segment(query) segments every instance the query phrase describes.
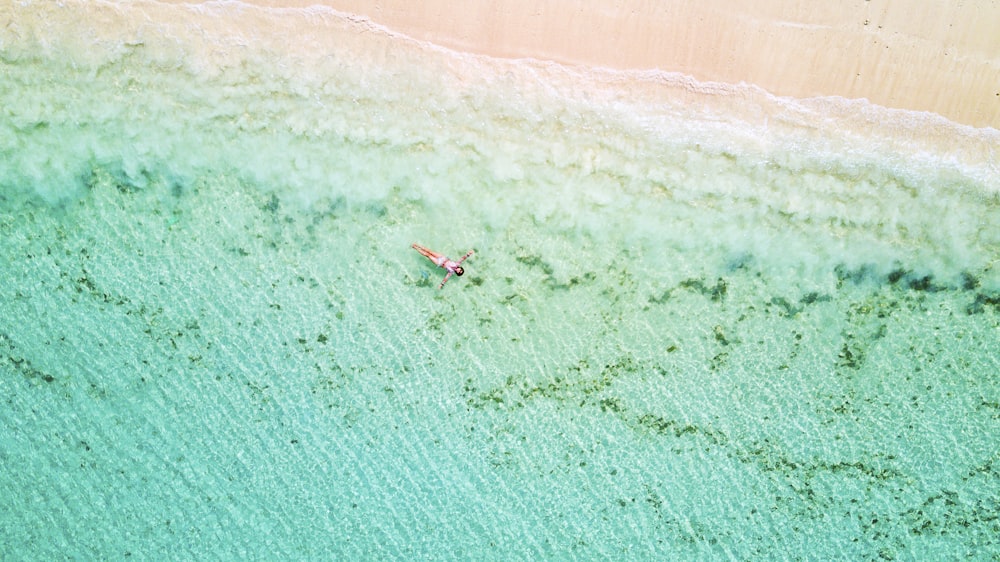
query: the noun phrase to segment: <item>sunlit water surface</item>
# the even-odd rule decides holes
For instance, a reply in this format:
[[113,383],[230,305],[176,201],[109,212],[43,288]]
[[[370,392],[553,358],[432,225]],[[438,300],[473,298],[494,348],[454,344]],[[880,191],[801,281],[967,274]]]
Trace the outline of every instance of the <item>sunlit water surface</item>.
[[[987,149],[997,134],[837,99],[804,105],[667,75],[632,75],[472,57],[417,44],[327,10],[264,10],[231,3],[185,6],[70,2],[2,8],[0,33],[0,386],[0,551],[13,559],[227,558],[338,559],[894,559],[988,558],[1000,554],[1000,390],[998,350],[1000,211],[997,164]],[[475,248],[464,275],[437,289],[442,272],[408,247],[415,241],[455,257]],[[905,138],[921,119],[953,133],[924,151]],[[827,122],[824,111],[866,125],[869,136]]]

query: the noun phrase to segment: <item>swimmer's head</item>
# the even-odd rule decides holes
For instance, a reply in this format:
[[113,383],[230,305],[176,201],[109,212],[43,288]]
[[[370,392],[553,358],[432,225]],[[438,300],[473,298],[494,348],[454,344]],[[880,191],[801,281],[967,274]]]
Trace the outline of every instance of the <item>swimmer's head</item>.
[[464,269],[460,266],[459,266],[455,268],[455,274],[458,276],[462,276],[464,273]]

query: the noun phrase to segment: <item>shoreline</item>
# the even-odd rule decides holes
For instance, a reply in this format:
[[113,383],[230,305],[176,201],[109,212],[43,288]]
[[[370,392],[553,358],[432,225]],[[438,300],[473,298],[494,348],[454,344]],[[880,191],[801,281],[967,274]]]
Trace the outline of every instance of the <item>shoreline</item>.
[[[599,107],[639,130],[676,131],[696,145],[706,142],[722,153],[740,146],[768,160],[787,149],[845,156],[851,161],[870,162],[874,156],[884,164],[918,177],[940,165],[982,184],[991,195],[997,193],[999,129],[960,123],[934,112],[888,106],[832,94],[804,98],[777,94],[753,82],[706,81],[680,71],[663,69],[644,70],[570,64],[534,57],[517,59],[462,50],[403,33],[368,17],[339,10],[331,5],[346,0],[324,0],[326,4],[306,7],[310,0],[257,0],[193,3],[176,0],[147,0],[143,2],[90,4],[82,1],[51,5],[8,9],[15,29],[7,48],[12,58],[33,56],[40,48],[31,37],[50,37],[42,51],[72,68],[98,68],[126,60],[135,52],[149,63],[167,68],[183,68],[207,79],[242,84],[233,71],[250,63],[255,70],[268,60],[275,62],[282,88],[297,95],[301,103],[316,104],[315,94],[330,89],[328,79],[348,64],[356,69],[348,77],[367,82],[377,75],[391,83],[398,96],[412,85],[437,91],[433,104],[452,109],[465,107],[464,97],[471,91],[491,91],[501,86],[529,105],[534,94],[588,107]],[[296,120],[293,131],[354,127],[336,118],[309,124]],[[51,120],[39,106],[34,120]]]
[[[760,6],[734,8],[719,0],[700,2],[685,0],[653,9],[625,4],[610,8],[572,5],[564,0],[505,4],[502,8],[484,0],[476,0],[457,10],[449,3],[439,0],[422,3],[418,10],[403,0],[387,0],[374,5],[358,0],[242,0],[254,6],[301,8],[319,5],[364,18],[406,36],[455,50],[506,59],[528,58],[565,64],[631,71],[657,71],[686,74],[701,82],[754,85],[775,96],[802,99],[833,97],[866,101],[886,108],[935,113],[959,124],[1000,129],[1000,34],[990,32],[1000,26],[1000,4],[957,5],[941,0],[917,10],[901,2],[861,2],[818,8],[801,0],[769,0]],[[178,4],[182,0],[159,0]]]

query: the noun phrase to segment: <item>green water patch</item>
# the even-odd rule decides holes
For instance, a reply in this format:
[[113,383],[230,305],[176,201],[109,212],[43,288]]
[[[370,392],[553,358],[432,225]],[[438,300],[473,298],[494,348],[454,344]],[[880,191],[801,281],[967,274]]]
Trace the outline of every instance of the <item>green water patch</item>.
[[[980,298],[975,283],[939,285],[927,274],[910,282],[895,274],[879,275],[869,266],[859,271],[836,267],[822,292],[789,286],[744,267],[722,275],[685,279],[663,290],[618,301],[579,298],[580,306],[594,306],[593,322],[607,322],[590,332],[599,335],[560,363],[542,360],[544,368],[531,367],[491,384],[467,377],[462,390],[467,406],[489,419],[525,419],[525,412],[557,410],[568,420],[588,415],[629,433],[631,439],[692,464],[722,458],[746,481],[760,482],[754,513],[767,513],[800,531],[831,524],[855,539],[849,551],[865,556],[895,557],[928,540],[954,546],[988,541],[996,525],[988,510],[997,497],[993,490],[985,503],[976,499],[983,482],[968,479],[991,457],[996,438],[987,428],[994,416],[986,403],[996,381],[989,374],[997,359],[989,342],[998,318],[989,308],[971,315],[966,308]],[[634,486],[620,501],[621,507],[640,506],[658,513],[671,496]],[[922,505],[941,505],[949,497],[957,515],[920,523],[935,532],[922,534],[913,524]],[[573,463],[592,463],[599,453],[573,455]],[[945,446],[952,431],[976,436]],[[706,543],[724,538],[709,532],[696,534]],[[496,466],[517,470],[500,452]],[[599,274],[592,282],[598,287],[610,280]],[[929,462],[945,473],[923,472]],[[546,356],[546,345],[539,343],[538,356]],[[540,256],[526,265],[539,268]],[[594,287],[595,295],[611,291]],[[726,465],[712,462],[710,471]],[[953,453],[966,460],[947,459]]]
[[[2,30],[0,160],[0,373],[4,387],[0,544],[25,558],[213,557],[262,552],[288,559],[440,558],[585,559],[862,559],[987,557],[997,552],[998,301],[996,168],[982,159],[995,135],[944,128],[957,139],[940,155],[919,139],[886,139],[906,117],[861,104],[883,127],[862,136],[814,108],[753,93],[750,116],[691,102],[691,81],[659,90],[677,76],[633,76],[460,55],[400,39],[329,10],[275,10],[247,6],[68,2],[11,6],[16,25]],[[472,249],[464,274],[438,289],[442,271],[409,247],[414,241],[455,258]],[[725,106],[741,95],[711,94]],[[290,35],[313,46],[290,49]]]
[[[98,165],[80,178],[84,196],[55,205],[6,200],[3,220],[3,315],[0,327],[0,366],[14,387],[7,400],[13,412],[43,429],[49,418],[69,445],[37,454],[85,467],[96,490],[119,476],[106,456],[163,447],[170,455],[139,454],[141,465],[124,468],[130,479],[155,478],[153,471],[192,471],[186,458],[213,458],[224,468],[197,468],[212,497],[231,495],[255,506],[288,477],[313,483],[320,457],[361,468],[311,492],[310,506],[329,501],[384,515],[402,509],[382,482],[416,472],[429,455],[448,478],[489,483],[466,503],[459,494],[445,497],[486,529],[500,524],[472,503],[511,510],[524,525],[541,524],[542,505],[557,505],[563,513],[601,513],[594,519],[568,519],[552,540],[590,552],[622,553],[633,524],[653,532],[648,554],[700,555],[737,547],[741,536],[761,555],[808,551],[795,534],[829,532],[823,548],[862,557],[894,557],[914,548],[953,553],[996,537],[995,434],[998,296],[979,281],[987,273],[967,270],[957,277],[906,264],[836,265],[782,275],[753,253],[687,251],[632,235],[627,224],[576,232],[514,213],[508,226],[479,225],[474,240],[451,241],[450,255],[474,247],[467,274],[438,291],[440,272],[408,246],[436,235],[440,208],[396,190],[372,202],[333,196],[304,206],[284,192],[220,173],[178,183],[152,165],[138,174]],[[132,408],[146,415],[166,404],[174,413],[162,414],[207,452],[175,451],[160,428],[141,422],[135,431],[109,412]],[[301,470],[281,460],[261,461],[259,471],[274,482],[255,495],[232,486],[245,442],[261,442],[256,459],[299,459]],[[170,518],[192,527],[221,516],[212,506],[183,502],[188,512],[171,511]],[[72,511],[89,516],[93,492],[69,484]],[[433,482],[415,478],[398,485],[414,498],[428,499]],[[65,410],[82,412],[82,429],[65,431]],[[353,529],[362,524],[352,510],[342,515]],[[128,450],[101,436],[112,430]],[[58,482],[57,473],[42,473],[39,481]],[[530,501],[501,484],[529,491]],[[358,503],[359,486],[373,500]]]

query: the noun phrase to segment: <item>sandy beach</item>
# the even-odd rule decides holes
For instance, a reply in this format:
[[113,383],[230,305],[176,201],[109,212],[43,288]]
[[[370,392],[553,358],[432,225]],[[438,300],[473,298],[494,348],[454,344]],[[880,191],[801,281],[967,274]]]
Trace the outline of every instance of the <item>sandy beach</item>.
[[937,0],[919,3],[900,1],[842,1],[820,6],[801,0],[772,0],[736,7],[720,0],[679,0],[655,6],[642,2],[567,2],[563,0],[500,3],[486,0],[469,1],[458,7],[442,0],[424,2],[418,7],[402,0],[390,0],[374,3],[357,0],[247,0],[251,3],[297,7],[321,4],[365,17],[403,34],[453,49],[508,58],[531,58],[620,69],[651,69],[688,74],[700,81],[754,84],[777,96],[803,98],[829,96],[863,99],[884,107],[937,113],[955,122],[978,127],[1000,127],[1000,38],[1000,3],[959,3]]

